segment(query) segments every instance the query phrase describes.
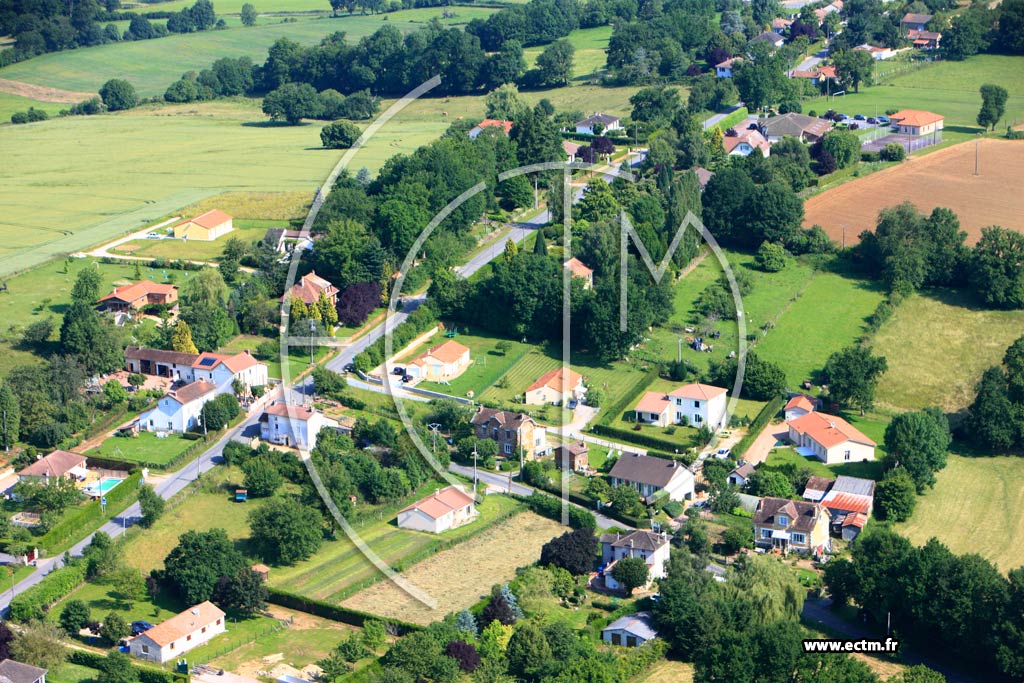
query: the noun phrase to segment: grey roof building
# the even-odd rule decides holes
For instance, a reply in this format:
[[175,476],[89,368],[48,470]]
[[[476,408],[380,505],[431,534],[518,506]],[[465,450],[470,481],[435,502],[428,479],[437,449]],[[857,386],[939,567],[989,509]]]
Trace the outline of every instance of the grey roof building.
[[0,679],[14,683],[45,683],[45,677],[48,670],[26,664],[10,659],[5,659],[0,664]]
[[602,639],[608,643],[630,647],[636,647],[648,641],[657,637],[657,632],[654,628],[650,612],[638,612],[637,613],[621,617],[610,624],[602,630]]
[[795,137],[805,142],[812,142],[818,140],[834,127],[831,121],[798,113],[792,112],[768,118],[760,124],[760,130],[771,143],[787,136]]

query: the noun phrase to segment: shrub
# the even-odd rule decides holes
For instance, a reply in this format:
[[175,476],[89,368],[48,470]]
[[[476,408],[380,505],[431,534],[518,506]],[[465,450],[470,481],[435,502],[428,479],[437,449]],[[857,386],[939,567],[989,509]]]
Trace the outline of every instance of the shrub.
[[906,156],[906,151],[902,144],[894,142],[885,145],[879,153],[881,160],[893,162],[900,162],[904,160]]

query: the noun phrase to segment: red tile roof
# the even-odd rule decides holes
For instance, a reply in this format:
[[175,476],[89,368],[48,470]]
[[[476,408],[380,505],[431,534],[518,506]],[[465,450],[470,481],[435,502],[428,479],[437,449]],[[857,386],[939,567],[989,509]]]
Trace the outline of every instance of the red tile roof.
[[315,271],[302,277],[299,282],[293,285],[289,291],[291,297],[301,299],[304,303],[309,304],[318,301],[320,294],[323,293],[329,298],[338,291],[334,285],[325,279],[315,274]]
[[589,279],[593,274],[593,270],[585,265],[584,263],[577,258],[573,257],[564,263],[564,267],[570,270],[574,276],[585,278]]
[[737,131],[737,136],[727,136],[723,138],[723,146],[726,152],[730,153],[741,144],[745,142],[754,148],[762,150],[770,150],[770,144],[758,130],[746,130],[744,131]]
[[37,460],[29,466],[18,472],[18,476],[43,477],[59,477],[64,476],[74,468],[86,465],[86,456],[62,450],[56,450]]
[[214,228],[228,221],[232,220],[232,217],[224,212],[216,209],[213,209],[189,219],[184,220],[178,223],[175,227],[191,223],[195,224],[208,229]]
[[547,387],[557,392],[562,393],[570,390],[578,386],[582,381],[582,376],[577,372],[570,369],[566,372],[564,368],[559,368],[547,372],[542,375],[527,388],[527,392],[536,390],[543,387]]
[[508,135],[513,125],[513,121],[507,120],[497,120],[488,118],[484,118],[476,127],[481,129],[490,127],[501,128],[506,135]]
[[415,509],[436,520],[453,510],[458,510],[471,505],[474,501],[471,496],[456,486],[449,486],[404,508],[399,512],[406,512]]
[[801,394],[793,397],[788,401],[784,408],[785,411],[798,408],[805,410],[807,412],[813,412],[815,408],[815,403],[806,395]]
[[225,613],[207,600],[177,615],[150,629],[142,634],[162,647],[166,646],[217,621],[224,618]]
[[665,393],[658,392],[647,391],[636,405],[634,410],[639,412],[656,413],[661,414],[670,403]]
[[927,111],[906,109],[895,113],[889,119],[900,124],[916,127],[920,127],[943,121],[944,116]]
[[211,392],[216,391],[217,385],[204,379],[202,379],[186,385],[168,394],[169,397],[184,405],[200,398]]
[[726,389],[710,385],[698,383],[691,383],[679,387],[669,392],[668,396],[698,400],[709,400],[723,394],[728,393]]
[[174,285],[166,284],[159,284],[148,280],[144,280],[130,285],[115,287],[112,293],[100,299],[99,302],[115,299],[127,302],[131,302],[147,296],[150,294],[160,294],[166,296],[175,292],[178,288]]
[[466,353],[471,349],[453,340],[448,340],[441,344],[430,348],[419,356],[408,363],[410,364],[421,365],[425,364],[428,357],[437,359],[444,363],[455,363]]
[[847,515],[842,524],[842,526],[855,526],[859,528],[864,528],[868,518],[867,515],[859,513],[855,513]]
[[869,513],[872,507],[873,500],[871,497],[839,492],[831,491],[821,500],[821,504],[827,508],[841,511],[850,512]]
[[313,407],[292,405],[275,402],[265,408],[264,413],[288,418],[292,418],[304,421],[311,419],[315,413]]
[[[191,364],[192,368],[212,369],[223,363],[233,374],[240,372],[259,363],[260,362],[247,351],[243,351],[237,354],[233,355],[218,354],[209,352],[205,352],[199,355]],[[213,359],[214,362],[207,364],[203,364],[204,359]]]
[[816,442],[827,448],[849,441],[860,443],[871,446],[877,445],[876,443],[851,425],[841,417],[819,412],[811,412],[786,423],[801,434],[806,434]]

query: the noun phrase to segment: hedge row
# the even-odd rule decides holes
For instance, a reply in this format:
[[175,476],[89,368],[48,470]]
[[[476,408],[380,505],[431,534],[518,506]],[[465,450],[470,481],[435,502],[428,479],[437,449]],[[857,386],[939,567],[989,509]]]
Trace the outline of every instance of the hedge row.
[[[559,522],[562,518],[562,500],[539,491],[529,496],[521,496],[513,494],[513,497],[524,502],[534,512],[540,515]],[[568,519],[570,527],[596,529],[597,527],[595,515],[587,509],[583,509],[571,504],[568,508]],[[569,491],[566,497],[570,501],[588,508],[593,505],[594,501]],[[614,518],[634,526],[638,525],[633,519],[623,516]]]
[[[646,135],[640,135],[635,138],[624,135],[604,135],[617,146],[624,146],[642,143],[646,143],[648,139]],[[582,133],[577,133],[573,131],[565,131],[561,133],[563,139],[573,140],[579,142],[589,143],[593,139],[598,136]]]
[[211,432],[205,435],[193,432],[187,432],[181,435],[184,439],[194,441],[169,462],[131,461],[123,461],[112,458],[96,458],[88,455],[90,464],[94,466],[112,469],[122,469],[127,466],[133,468],[137,467],[160,471],[173,471],[198,452],[204,450],[223,436],[226,430],[232,429],[249,416],[245,411],[240,411],[224,429]]
[[120,484],[105,494],[107,500],[106,513],[102,509],[99,501],[93,500],[68,510],[59,522],[45,534],[38,539],[38,546],[53,554],[67,544],[91,532],[130,506],[137,498],[141,480],[141,472],[135,471]]
[[768,424],[771,419],[781,411],[786,402],[786,398],[782,396],[777,396],[768,402],[751,422],[747,429],[747,432],[732,449],[733,456],[738,459],[742,457],[764,427]]
[[15,597],[10,604],[10,618],[15,621],[23,623],[36,619],[44,618],[46,610],[52,605],[69,594],[86,580],[86,563],[80,563],[63,567],[50,572],[43,580]]
[[[137,664],[131,665],[137,674],[140,683],[187,683],[189,676],[187,675]],[[101,670],[106,659],[104,655],[94,652],[75,649],[71,649],[69,657],[69,661],[74,664],[94,669]]]
[[623,395],[614,403],[601,409],[603,416],[601,422],[604,423],[615,419],[620,415],[624,413],[628,406],[632,406],[638,397],[642,392],[646,391],[647,387],[659,377],[660,365],[652,365],[646,373],[646,378],[638,383],[633,391]]
[[590,429],[594,434],[613,438],[654,450],[659,450],[664,453],[652,452],[648,455],[659,457],[667,457],[671,459],[683,459],[677,458],[669,454],[678,449],[687,449],[681,444],[647,434],[600,424],[596,424]]
[[422,630],[420,626],[399,620],[380,616],[288,592],[272,587],[268,587],[268,602],[324,618],[355,626],[360,628],[368,620],[377,620],[394,627],[398,635],[403,635],[412,631]]

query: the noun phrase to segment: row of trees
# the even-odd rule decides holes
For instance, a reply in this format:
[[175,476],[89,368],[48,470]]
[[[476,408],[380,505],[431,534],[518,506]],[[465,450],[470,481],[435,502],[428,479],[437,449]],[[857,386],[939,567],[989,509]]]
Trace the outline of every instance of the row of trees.
[[1005,352],[1001,366],[995,366],[986,370],[978,384],[976,396],[969,409],[967,423],[967,436],[987,452],[1004,453],[1024,442],[1024,336],[1016,340]]

